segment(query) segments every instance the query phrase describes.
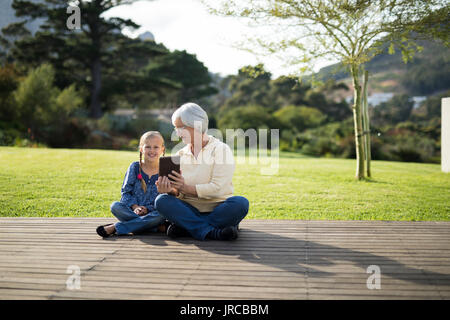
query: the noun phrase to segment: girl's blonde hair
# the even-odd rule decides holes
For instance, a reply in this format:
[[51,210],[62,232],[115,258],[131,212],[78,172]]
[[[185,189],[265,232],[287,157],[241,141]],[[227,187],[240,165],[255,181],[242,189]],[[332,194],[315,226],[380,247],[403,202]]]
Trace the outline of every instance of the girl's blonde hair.
[[[164,143],[164,139],[160,132],[156,131],[148,131],[143,134],[140,139],[139,148],[140,155],[139,164],[139,173],[142,177],[142,152],[141,148],[149,138],[154,137],[160,137],[162,141],[162,147],[165,147]],[[147,190],[147,187],[145,182],[144,179],[141,179],[141,186],[144,191],[144,194]],[[165,151],[164,149],[163,156],[165,155]]]

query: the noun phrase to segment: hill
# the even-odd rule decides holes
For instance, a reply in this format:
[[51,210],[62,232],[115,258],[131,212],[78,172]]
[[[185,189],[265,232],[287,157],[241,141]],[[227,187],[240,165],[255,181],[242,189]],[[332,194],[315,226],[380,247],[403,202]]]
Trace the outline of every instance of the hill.
[[[426,96],[441,92],[450,89],[450,48],[447,48],[438,41],[420,41],[419,44],[423,47],[423,51],[416,54],[412,61],[405,64],[402,59],[401,53],[398,51],[391,55],[386,48],[383,54],[377,56],[364,66],[370,72],[369,94],[377,92],[394,92],[397,94],[404,93],[410,96]],[[331,79],[344,82],[351,88],[351,81],[348,72],[343,68],[342,64],[338,63],[333,65],[322,68],[315,76],[320,79],[325,81]]]

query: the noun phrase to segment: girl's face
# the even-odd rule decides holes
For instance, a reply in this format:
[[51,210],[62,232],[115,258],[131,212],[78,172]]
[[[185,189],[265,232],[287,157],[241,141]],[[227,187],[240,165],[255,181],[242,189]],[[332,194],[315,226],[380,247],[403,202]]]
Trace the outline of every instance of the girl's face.
[[145,143],[141,148],[141,153],[142,151],[144,158],[143,156],[144,161],[154,162],[155,161],[159,161],[160,156],[162,155],[165,150],[165,148],[163,145],[163,141],[160,137],[156,136],[153,137],[148,137],[150,138],[146,139]]

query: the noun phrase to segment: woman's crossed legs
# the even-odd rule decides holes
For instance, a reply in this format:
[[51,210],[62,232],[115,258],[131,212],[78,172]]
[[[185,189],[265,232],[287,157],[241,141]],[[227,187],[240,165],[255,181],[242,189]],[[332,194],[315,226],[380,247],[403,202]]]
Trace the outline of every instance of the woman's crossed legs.
[[209,232],[215,229],[222,229],[231,226],[237,226],[244,218],[248,214],[249,202],[245,197],[239,196],[233,196],[216,206],[210,213],[203,213],[191,205],[171,195],[165,194],[160,194],[155,200],[155,208],[163,217],[188,231],[195,239],[204,240]]

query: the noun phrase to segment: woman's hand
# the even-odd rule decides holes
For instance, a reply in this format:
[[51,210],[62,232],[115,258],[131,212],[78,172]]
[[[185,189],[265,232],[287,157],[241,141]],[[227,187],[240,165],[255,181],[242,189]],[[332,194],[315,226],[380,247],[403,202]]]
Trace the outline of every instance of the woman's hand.
[[179,191],[182,192],[184,191],[186,186],[185,183],[183,176],[179,173],[173,170],[172,169],[172,174],[169,174],[169,179],[170,177],[172,181],[170,181],[171,185]]
[[158,193],[168,193],[172,191],[173,187],[171,184],[170,180],[165,176],[161,176],[163,177],[158,177],[158,180],[154,183],[156,184]]
[[196,186],[194,185],[189,185],[185,184],[185,181],[182,175],[182,172],[178,173],[176,171],[172,171],[172,174],[169,174],[169,177],[174,181],[171,181],[171,185],[177,189],[180,192],[186,195],[197,197],[198,195],[197,196]]

